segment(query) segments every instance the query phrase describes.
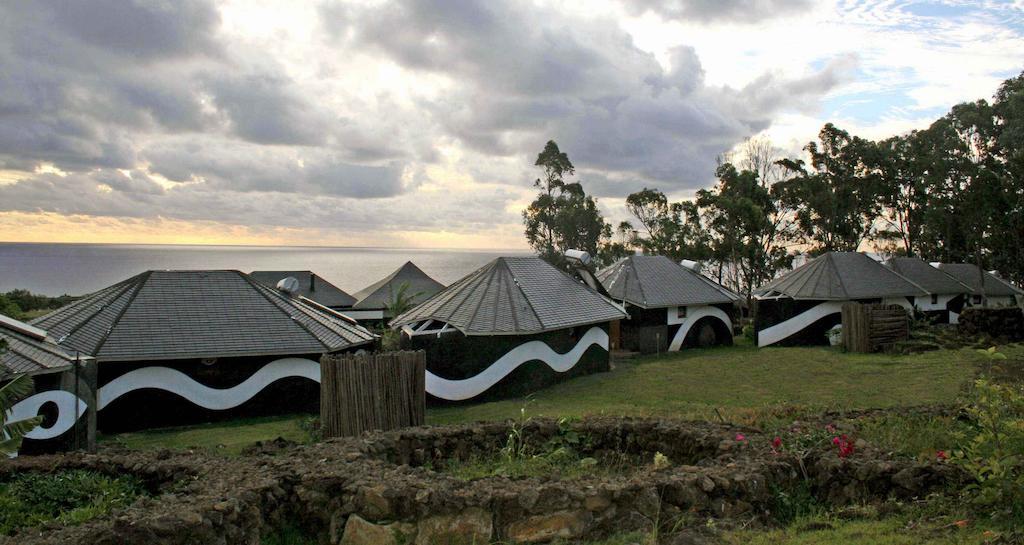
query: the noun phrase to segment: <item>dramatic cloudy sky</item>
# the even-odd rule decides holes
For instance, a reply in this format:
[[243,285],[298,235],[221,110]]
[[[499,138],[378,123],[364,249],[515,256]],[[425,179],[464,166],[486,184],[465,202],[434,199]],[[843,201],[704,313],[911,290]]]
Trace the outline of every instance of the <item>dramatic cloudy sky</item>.
[[711,183],[715,157],[751,135],[765,134],[782,147],[796,151],[828,120],[867,137],[880,137],[925,126],[957,102],[991,96],[1001,80],[1024,70],[1024,2],[747,0],[612,0],[577,2],[490,0],[397,0],[392,2],[155,0],[39,1],[4,2],[0,8],[0,240],[424,246],[510,248],[523,246],[519,212],[532,196],[533,160],[548,139],[556,139],[577,166],[578,176],[612,219],[622,219],[622,197],[646,185],[683,199]]

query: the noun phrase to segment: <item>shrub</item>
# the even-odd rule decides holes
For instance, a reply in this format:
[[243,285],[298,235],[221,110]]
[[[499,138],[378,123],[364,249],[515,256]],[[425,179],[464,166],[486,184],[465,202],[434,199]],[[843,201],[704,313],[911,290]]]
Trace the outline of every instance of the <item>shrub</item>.
[[55,520],[63,524],[78,524],[109,513],[113,509],[126,507],[144,491],[140,481],[132,476],[110,477],[96,472],[83,470],[70,470],[53,473],[23,473],[0,485],[0,535],[9,535],[18,529],[35,526]]
[[988,510],[994,518],[1005,518],[1018,522],[1024,522],[1024,393],[1018,385],[1003,385],[980,380],[974,383],[970,401],[964,409],[972,424],[972,429],[966,433],[958,433],[961,447],[954,451],[952,459],[970,474],[975,481],[963,490],[976,506]]

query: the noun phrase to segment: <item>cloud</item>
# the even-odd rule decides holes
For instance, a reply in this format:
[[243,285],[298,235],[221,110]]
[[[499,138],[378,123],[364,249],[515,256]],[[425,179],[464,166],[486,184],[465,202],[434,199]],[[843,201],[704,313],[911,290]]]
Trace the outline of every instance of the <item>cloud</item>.
[[754,23],[778,17],[810,8],[813,4],[812,0],[622,0],[622,3],[630,13],[637,15],[651,11],[666,20],[685,20],[706,23],[713,22]]
[[438,1],[392,1],[379,6],[339,9],[331,3],[320,12],[330,33],[350,47],[374,49],[409,71],[439,75],[450,83],[440,99],[423,99],[421,104],[445,134],[476,150],[487,154],[530,157],[550,138],[556,139],[577,163],[614,173],[655,180],[666,186],[693,187],[705,184],[716,156],[741,139],[764,129],[779,110],[812,103],[839,82],[840,66],[830,66],[821,73],[793,80],[768,73],[748,89],[712,88],[705,84],[703,69],[692,47],[675,47],[669,57],[671,66],[664,68],[650,52],[640,50],[616,21],[608,17],[574,18],[556,10],[503,1],[453,3]]

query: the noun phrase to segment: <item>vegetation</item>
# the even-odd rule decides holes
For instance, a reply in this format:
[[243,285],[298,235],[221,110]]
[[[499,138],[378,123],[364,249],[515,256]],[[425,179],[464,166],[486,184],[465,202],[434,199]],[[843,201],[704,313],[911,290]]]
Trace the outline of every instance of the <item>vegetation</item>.
[[858,251],[866,242],[885,253],[919,256],[929,261],[976,263],[986,269],[996,269],[1011,280],[1024,283],[1024,247],[1018,242],[1024,235],[1024,83],[1024,74],[1004,82],[991,103],[985,100],[958,105],[926,129],[878,141],[858,137],[828,122],[805,148],[806,158],[785,157],[769,140],[750,139],[736,154],[721,158],[715,187],[699,191],[696,199],[672,202],[657,188],[645,188],[626,197],[625,204],[633,219],[619,224],[620,241],[612,242],[612,229],[580,184],[564,181],[576,171],[568,156],[550,141],[535,162],[545,174],[534,183],[542,191],[523,213],[528,243],[544,258],[558,264],[565,249],[578,248],[590,252],[602,264],[637,251],[673,258],[705,261],[719,281],[747,296],[791,263],[790,247],[798,245],[809,248],[811,255],[827,251]]
[[52,473],[22,473],[0,484],[0,535],[9,535],[15,531],[40,525],[53,520],[66,525],[78,524],[109,513],[114,509],[127,507],[144,491],[141,482],[130,476],[111,477],[95,472],[83,470],[68,470]]
[[131,449],[184,448],[206,450],[231,455],[237,455],[246,447],[257,441],[266,441],[280,438],[301,443],[314,441],[316,433],[309,425],[310,415],[281,415],[202,424],[192,426],[158,429],[99,437],[100,442],[115,442]]
[[51,297],[32,293],[27,290],[18,289],[0,294],[0,314],[21,320],[27,320],[40,316],[74,301],[76,297],[66,295]]
[[[33,382],[31,377],[27,375],[19,375],[0,387],[0,457],[4,457],[18,453],[23,436],[37,426],[43,419],[38,416],[33,418],[11,422],[7,420],[10,416],[9,412],[16,402],[32,393],[33,389]],[[0,338],[0,355],[6,348],[6,342]]]
[[570,249],[579,249],[587,252],[602,262],[607,263],[617,258],[615,246],[607,243],[611,235],[611,227],[604,219],[593,196],[587,196],[580,182],[568,182],[564,179],[575,174],[575,169],[567,154],[561,151],[555,141],[549,141],[534,164],[542,169],[544,175],[533,183],[540,191],[535,199],[523,212],[526,238],[530,245],[540,257],[557,266],[562,265],[564,252]]
[[[970,382],[978,366],[987,360],[972,349],[943,350],[908,356],[880,354],[853,354],[826,347],[785,347],[757,349],[741,338],[734,347],[705,349],[647,357],[617,364],[611,372],[585,376],[549,387],[531,396],[530,414],[535,416],[570,417],[605,414],[666,416],[717,421],[721,419],[770,427],[781,427],[804,415],[828,409],[846,410],[955,403],[963,385]],[[310,435],[303,427],[303,415],[260,418],[123,434],[100,438],[105,441],[117,441],[131,448],[206,448],[235,454],[252,441],[281,438],[308,442]],[[479,404],[428,408],[427,418],[430,425],[521,418],[523,399],[511,399]],[[1009,358],[1024,358],[1024,346],[1003,347]],[[895,418],[887,422],[896,427],[906,422]],[[889,429],[885,421],[878,426]]]
[[969,420],[970,431],[956,433],[958,448],[954,452],[953,460],[963,467],[975,480],[964,492],[967,498],[993,518],[1010,521],[1019,526],[1024,526],[1024,391],[1019,384],[1010,385],[994,384],[983,378],[975,382],[969,401],[964,409]]

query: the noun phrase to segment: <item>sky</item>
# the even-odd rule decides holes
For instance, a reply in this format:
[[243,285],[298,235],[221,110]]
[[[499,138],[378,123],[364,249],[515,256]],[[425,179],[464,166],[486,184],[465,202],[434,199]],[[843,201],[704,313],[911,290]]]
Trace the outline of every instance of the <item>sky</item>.
[[0,241],[95,242],[486,248],[525,248],[521,212],[534,196],[535,157],[553,138],[576,165],[576,177],[613,223],[625,218],[624,196],[645,187],[658,188],[676,200],[714,183],[715,159],[753,137],[770,139],[787,154],[796,155],[827,121],[872,140],[926,127],[957,103],[991,97],[1002,80],[1024,71],[1024,2],[747,0],[611,0],[587,1],[439,0],[372,2],[264,0],[91,0],[80,2],[30,1],[0,3]]

